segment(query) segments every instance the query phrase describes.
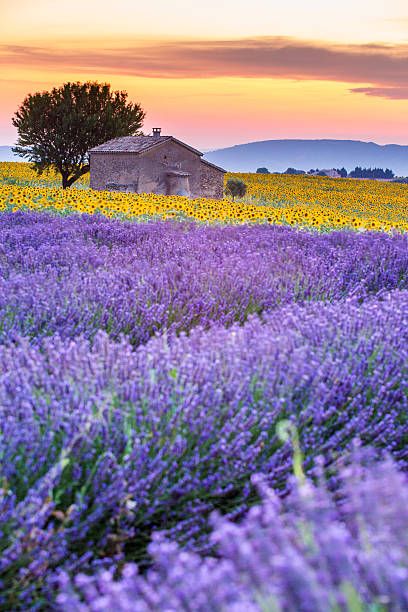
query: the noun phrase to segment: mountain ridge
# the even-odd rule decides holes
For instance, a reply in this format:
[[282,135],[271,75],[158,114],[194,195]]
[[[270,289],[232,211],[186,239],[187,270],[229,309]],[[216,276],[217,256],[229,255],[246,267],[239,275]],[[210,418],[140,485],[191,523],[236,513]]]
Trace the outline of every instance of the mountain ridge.
[[307,171],[312,168],[321,168],[344,167],[349,171],[353,170],[355,166],[391,168],[398,175],[408,175],[408,145],[390,144],[381,145],[371,141],[330,139],[271,139],[235,145],[206,152],[204,158],[231,171],[248,172],[255,172],[258,167],[267,167],[270,171],[282,172],[289,167],[293,167]]
[[[349,172],[357,166],[390,168],[398,176],[408,176],[408,145],[390,144],[381,145],[372,141],[329,139],[268,139],[239,144],[224,148],[211,150],[204,153],[204,158],[230,171],[241,172],[255,172],[258,167],[266,167],[272,172],[283,172],[289,167],[293,167],[307,171],[312,168],[340,168],[344,166]],[[21,157],[14,155],[11,146],[0,145],[0,161],[23,161]]]

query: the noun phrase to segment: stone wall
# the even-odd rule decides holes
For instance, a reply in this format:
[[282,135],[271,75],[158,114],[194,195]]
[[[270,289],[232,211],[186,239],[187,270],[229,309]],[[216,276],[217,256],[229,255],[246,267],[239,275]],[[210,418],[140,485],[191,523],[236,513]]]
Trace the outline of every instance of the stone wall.
[[171,141],[140,154],[119,152],[121,153],[94,152],[90,154],[90,187],[99,190],[112,190],[131,191],[142,193],[168,194],[170,189],[168,175],[171,170],[179,170],[190,175],[188,179],[191,197],[209,197],[223,198],[223,173],[201,162],[200,156],[175,142]]
[[135,172],[135,163],[136,159],[134,154],[122,153],[118,154],[112,153],[90,153],[90,188],[98,190],[109,190],[113,188],[109,185],[115,185],[115,190],[120,190],[121,185],[124,191],[130,191],[133,184],[133,191],[137,191],[139,177],[137,172]]
[[222,199],[224,194],[224,174],[215,168],[201,161],[201,192],[205,197],[217,199]]

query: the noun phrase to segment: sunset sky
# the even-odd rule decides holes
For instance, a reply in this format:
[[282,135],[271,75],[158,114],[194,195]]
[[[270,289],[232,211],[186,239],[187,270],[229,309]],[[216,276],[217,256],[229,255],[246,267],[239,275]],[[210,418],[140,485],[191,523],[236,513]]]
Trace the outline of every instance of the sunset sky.
[[349,138],[388,143],[408,144],[408,0],[279,0],[144,0],[0,0],[0,144],[12,144],[17,137],[10,118],[26,94],[50,88],[69,80],[94,80],[110,82],[114,88],[128,90],[131,100],[140,102],[147,114],[144,130],[161,125],[164,134],[172,134],[203,150],[250,141],[280,138]]

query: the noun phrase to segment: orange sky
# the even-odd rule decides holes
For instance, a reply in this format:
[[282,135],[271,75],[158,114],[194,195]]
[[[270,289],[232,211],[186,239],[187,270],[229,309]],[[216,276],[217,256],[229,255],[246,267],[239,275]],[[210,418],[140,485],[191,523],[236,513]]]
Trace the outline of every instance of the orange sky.
[[140,101],[147,113],[145,131],[155,125],[204,150],[247,141],[274,138],[351,138],[408,144],[408,3],[404,0],[346,0],[332,5],[325,0],[287,0],[283,3],[272,0],[210,0],[202,4],[189,0],[114,0],[75,0],[55,2],[50,0],[0,0],[0,144],[10,144],[16,139],[10,118],[26,93],[47,89],[68,80],[97,80],[110,82],[114,88],[126,89],[133,100]]

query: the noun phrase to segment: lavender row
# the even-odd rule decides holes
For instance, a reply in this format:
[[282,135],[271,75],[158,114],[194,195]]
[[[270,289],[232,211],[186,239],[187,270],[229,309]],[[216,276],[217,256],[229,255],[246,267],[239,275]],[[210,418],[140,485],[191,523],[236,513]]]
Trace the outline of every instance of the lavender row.
[[52,217],[47,215],[21,212],[1,215],[0,240],[0,342],[6,342],[21,334],[36,342],[42,337],[56,334],[71,339],[81,334],[90,339],[100,330],[105,330],[114,340],[124,333],[135,347],[164,330],[172,332],[188,331],[197,325],[207,326],[216,321],[223,325],[242,323],[253,313],[262,314],[288,303],[322,300],[335,301],[351,295],[363,299],[380,291],[408,288],[408,236],[392,236],[376,233],[361,235],[349,232],[340,232],[322,235],[269,226],[243,227],[210,227],[164,223],[136,224],[111,221],[99,217]]
[[201,558],[196,554],[182,551],[174,544],[157,535],[149,547],[155,566],[144,576],[139,575],[137,566],[129,564],[125,567],[119,582],[115,582],[112,569],[100,572],[95,576],[79,574],[73,583],[67,574],[60,573],[59,609],[64,612],[159,612],[166,610],[184,610],[188,612],[225,612],[255,612],[284,610],[290,612],[366,611],[371,610],[398,612],[408,609],[408,482],[389,461],[365,468],[359,461],[341,469],[341,485],[337,493],[343,503],[338,503],[324,482],[315,488],[310,482],[298,483],[291,495],[283,501],[264,485],[262,477],[253,478],[262,492],[263,503],[252,510],[239,526],[221,517],[214,517],[212,539],[217,551],[217,558]]
[[0,348],[0,453],[2,484],[0,539],[2,594],[0,604],[13,609],[51,595],[50,577],[58,566],[72,573],[107,559],[110,565],[122,559],[145,561],[150,534],[159,529],[191,550],[208,551],[208,516],[217,509],[232,519],[241,517],[257,499],[250,476],[264,471],[271,486],[282,495],[289,491],[288,477],[291,472],[291,448],[277,439],[276,425],[285,418],[297,425],[308,474],[315,474],[314,457],[322,455],[332,485],[336,478],[330,467],[357,437],[380,452],[387,449],[401,470],[406,469],[408,397],[406,387],[408,355],[408,291],[395,291],[363,301],[353,298],[334,304],[287,305],[264,316],[264,321],[253,315],[244,326],[195,328],[189,336],[155,338],[135,350],[127,339],[114,342],[102,331],[93,338],[66,339],[55,336],[34,344],[22,337]]

